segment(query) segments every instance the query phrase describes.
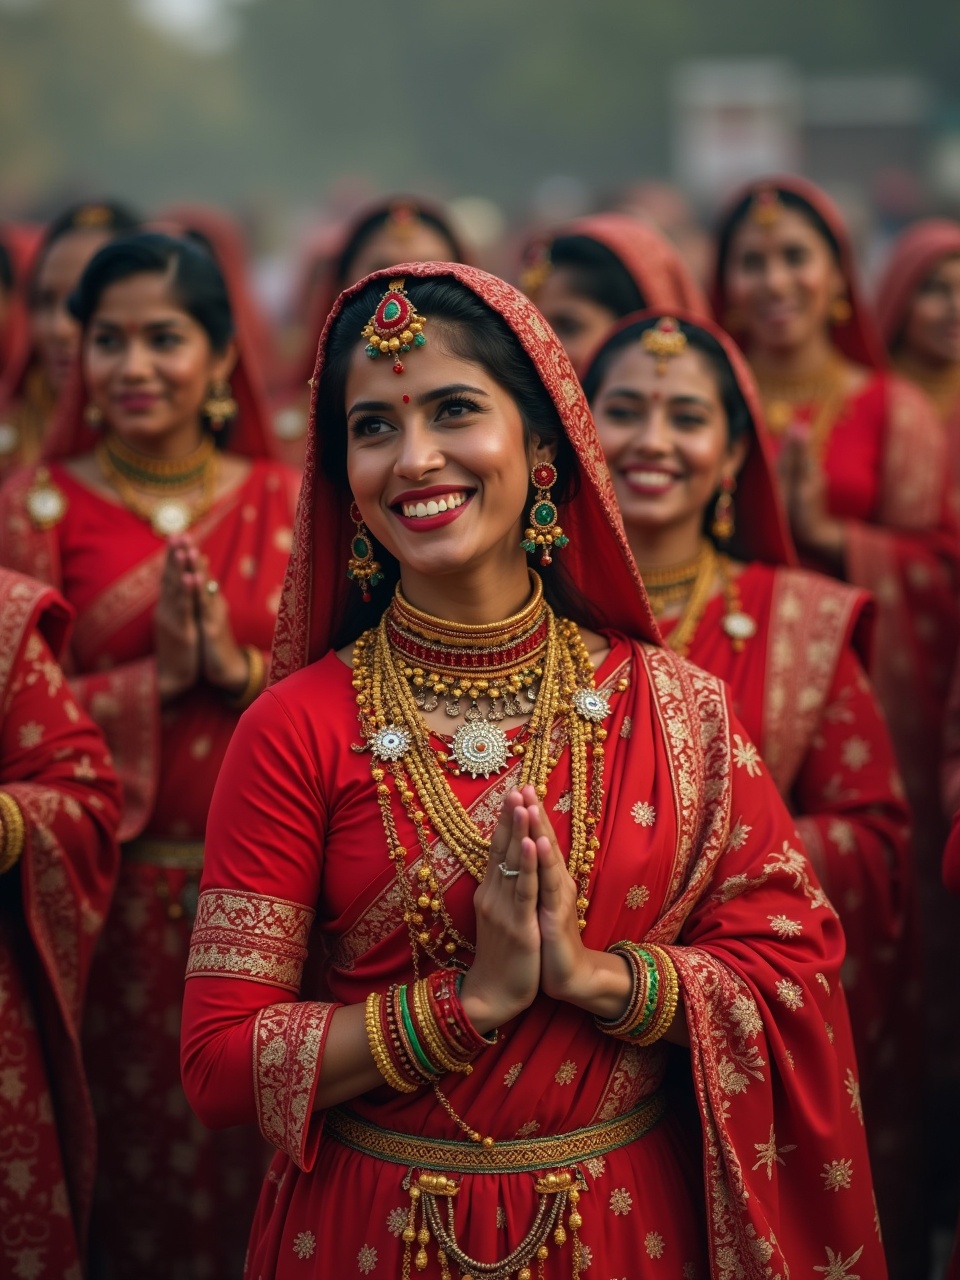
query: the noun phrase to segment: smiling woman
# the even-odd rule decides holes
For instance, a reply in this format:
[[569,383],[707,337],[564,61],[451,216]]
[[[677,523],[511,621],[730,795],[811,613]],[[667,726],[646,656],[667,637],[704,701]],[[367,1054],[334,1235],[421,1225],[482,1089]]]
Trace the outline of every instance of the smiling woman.
[[[590,1268],[599,1275],[711,1277],[828,1271],[838,1259],[882,1279],[849,1028],[838,977],[843,945],[837,920],[794,838],[793,825],[718,683],[662,648],[623,533],[590,413],[566,355],[536,309],[505,283],[471,268],[429,263],[377,275],[341,296],[318,354],[306,471],[274,650],[273,685],[243,720],[220,773],[189,968],[182,1038],[184,1085],[208,1125],[256,1124],[278,1149],[252,1229],[246,1275],[290,1278],[365,1275],[559,1280]],[[366,351],[368,318],[399,287],[425,320],[426,345],[404,355],[402,375]],[[387,580],[363,598],[343,567],[370,538]],[[561,548],[539,576],[527,564],[528,545]]]

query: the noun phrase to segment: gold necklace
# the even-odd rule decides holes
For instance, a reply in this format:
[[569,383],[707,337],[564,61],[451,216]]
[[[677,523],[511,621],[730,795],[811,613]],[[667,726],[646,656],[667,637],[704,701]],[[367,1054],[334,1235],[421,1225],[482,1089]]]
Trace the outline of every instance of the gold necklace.
[[183,533],[199,520],[211,507],[215,498],[218,467],[218,456],[211,446],[199,478],[202,486],[200,497],[193,504],[174,497],[162,497],[159,502],[141,498],[123,472],[115,464],[105,440],[96,445],[95,455],[102,474],[117,493],[126,508],[133,514],[149,523],[157,536],[167,538]]

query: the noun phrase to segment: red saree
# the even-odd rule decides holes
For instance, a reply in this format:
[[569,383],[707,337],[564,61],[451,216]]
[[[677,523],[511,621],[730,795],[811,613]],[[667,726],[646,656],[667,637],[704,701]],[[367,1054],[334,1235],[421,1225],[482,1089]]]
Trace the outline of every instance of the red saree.
[[[201,684],[162,707],[156,690],[153,621],[165,545],[147,523],[81,484],[61,462],[49,462],[50,476],[67,499],[66,516],[50,530],[36,529],[24,504],[33,472],[18,473],[0,492],[0,559],[56,584],[76,608],[79,617],[70,650],[73,688],[105,732],[125,791],[120,833],[124,852],[117,893],[94,966],[85,1031],[85,1048],[102,1141],[91,1241],[91,1258],[104,1276],[167,1277],[178,1268],[203,1268],[209,1277],[233,1277],[241,1266],[244,1234],[264,1166],[263,1146],[250,1134],[205,1135],[190,1115],[180,1086],[177,1044],[182,988],[210,798],[238,714],[213,690]],[[231,623],[238,643],[269,649],[291,536],[293,476],[278,463],[266,461],[261,419],[245,418],[237,423],[237,448],[255,455],[248,475],[194,526],[193,533],[230,608]],[[56,437],[66,453],[86,435],[76,409]]]
[[54,591],[11,571],[0,570],[0,789],[15,800],[25,820],[25,846],[19,862],[0,879],[0,1205],[0,1273],[13,1277],[79,1277],[82,1273],[95,1163],[95,1126],[80,1050],[80,1020],[93,950],[109,904],[118,864],[115,834],[121,796],[101,734],[75,700],[56,662],[69,626],[70,613]]
[[[499,1139],[523,1143],[628,1116],[646,1100],[672,1095],[663,1118],[635,1141],[594,1154],[583,1165],[585,1263],[598,1275],[761,1280],[789,1274],[884,1277],[848,1018],[839,979],[843,934],[757,753],[734,717],[721,684],[662,649],[629,552],[589,413],[568,359],[532,305],[509,286],[469,267],[405,265],[406,278],[451,274],[503,316],[527,351],[551,394],[579,459],[581,489],[562,512],[573,581],[613,627],[598,684],[631,683],[613,698],[605,770],[606,801],[585,937],[599,949],[624,936],[667,944],[681,977],[692,1051],[628,1048],[603,1037],[584,1013],[541,997],[449,1091],[452,1104]],[[409,976],[410,958],[367,762],[350,749],[358,734],[351,671],[327,650],[345,591],[334,571],[348,542],[347,500],[317,470],[312,429],[293,549],[274,646],[273,688],[249,711],[231,745],[215,797],[184,1009],[183,1066],[187,1094],[207,1124],[256,1123],[279,1150],[265,1185],[250,1243],[247,1276],[400,1275],[404,1167],[355,1151],[339,1136],[352,1113],[401,1134],[452,1137],[454,1130],[431,1096],[374,1091],[331,1113],[314,1113],[313,1100],[327,1031],[337,1007]],[[502,1257],[529,1228],[535,1200],[529,1176],[481,1173],[465,1178],[456,1221],[464,1249],[482,1258]],[[482,829],[491,830],[511,773],[490,784],[456,778],[456,791]],[[458,927],[472,934],[472,882],[450,854],[444,897]],[[568,838],[569,761],[563,749],[546,794],[561,844]],[[551,1248],[544,1277],[570,1276],[570,1251]],[[313,964],[299,1000],[304,960]],[[426,1280],[440,1274],[431,1256]]]

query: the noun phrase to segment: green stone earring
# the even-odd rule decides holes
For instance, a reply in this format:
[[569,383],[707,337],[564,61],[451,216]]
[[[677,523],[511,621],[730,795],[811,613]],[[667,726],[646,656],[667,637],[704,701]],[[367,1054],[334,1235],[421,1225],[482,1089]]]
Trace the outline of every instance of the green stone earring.
[[351,543],[351,556],[348,562],[347,576],[361,587],[363,601],[368,604],[371,599],[370,588],[378,586],[384,577],[382,566],[374,559],[372,538],[365,526],[358,505],[353,501],[350,510],[350,517],[357,526]]
[[569,544],[569,538],[564,535],[561,527],[557,524],[558,510],[551,498],[550,491],[557,480],[558,472],[550,462],[540,462],[531,469],[531,480],[537,491],[529,514],[530,524],[521,543],[521,547],[530,554],[540,548],[540,564],[547,567],[552,561],[552,549],[561,550]]

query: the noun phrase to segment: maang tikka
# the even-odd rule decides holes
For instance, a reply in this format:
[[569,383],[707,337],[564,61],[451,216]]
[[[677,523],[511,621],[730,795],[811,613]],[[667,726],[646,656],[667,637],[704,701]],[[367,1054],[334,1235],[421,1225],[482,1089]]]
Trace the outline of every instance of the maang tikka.
[[558,474],[555,466],[548,462],[541,462],[532,467],[531,478],[537,491],[529,513],[530,524],[521,543],[521,547],[530,554],[540,548],[540,564],[547,567],[552,561],[551,549],[561,550],[569,544],[569,539],[557,523],[558,511],[549,491],[557,480]]
[[376,587],[383,580],[384,576],[381,564],[375,560],[373,553],[373,542],[356,502],[351,502],[350,517],[357,526],[351,542],[351,556],[348,562],[347,576],[361,587],[363,601],[368,604],[371,599],[370,587]]
[[360,333],[367,342],[366,353],[373,360],[382,355],[394,354],[393,372],[399,375],[405,371],[400,356],[413,348],[425,346],[426,340],[423,330],[427,320],[416,311],[404,288],[405,279],[401,278],[390,282],[388,290],[381,299],[373,315]]

